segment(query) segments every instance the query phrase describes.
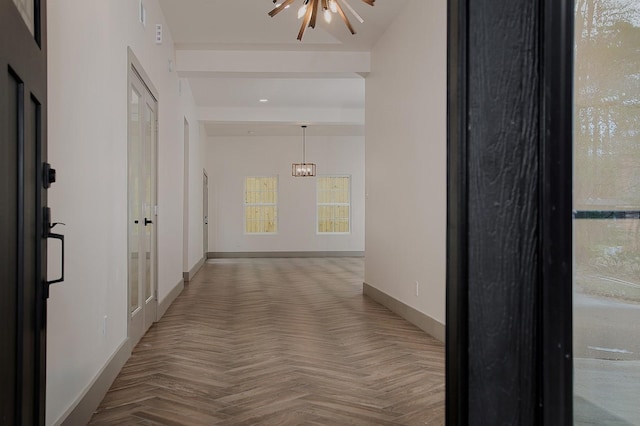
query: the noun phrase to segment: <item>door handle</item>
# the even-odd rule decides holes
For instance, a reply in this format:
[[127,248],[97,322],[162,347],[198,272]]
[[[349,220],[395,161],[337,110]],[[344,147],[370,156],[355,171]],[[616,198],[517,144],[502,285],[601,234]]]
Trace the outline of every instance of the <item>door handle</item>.
[[58,239],[61,243],[61,274],[60,278],[50,281],[46,281],[47,286],[45,291],[48,298],[48,286],[52,284],[59,283],[64,281],[64,260],[65,256],[64,235],[50,232],[50,230],[57,225],[65,225],[64,223],[58,222],[51,223],[51,211],[49,207],[45,207],[43,214],[43,224],[44,238],[51,239]]
[[147,226],[148,224],[152,224],[153,222],[154,221],[147,219],[145,216],[144,221],[144,226]]
[[[48,232],[47,238],[56,239],[60,240],[61,244],[61,274],[60,278],[46,282],[47,285],[63,282],[64,280],[64,267],[65,261],[64,263],[65,254],[64,235],[60,234],[52,233]],[[56,224],[51,225],[55,226]]]

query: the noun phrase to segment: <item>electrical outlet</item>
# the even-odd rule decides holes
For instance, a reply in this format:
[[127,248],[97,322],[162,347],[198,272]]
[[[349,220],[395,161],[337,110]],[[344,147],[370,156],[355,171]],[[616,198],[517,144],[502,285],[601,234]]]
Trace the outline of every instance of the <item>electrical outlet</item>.
[[419,294],[419,283],[417,280],[415,283],[415,295],[418,296]]
[[103,324],[102,333],[103,337],[106,337],[107,333],[107,329],[108,317],[106,314],[103,318]]

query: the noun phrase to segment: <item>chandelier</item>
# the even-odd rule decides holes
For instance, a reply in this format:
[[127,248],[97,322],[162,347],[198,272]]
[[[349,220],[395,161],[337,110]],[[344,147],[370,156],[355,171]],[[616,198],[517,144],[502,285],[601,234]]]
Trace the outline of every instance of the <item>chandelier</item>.
[[316,176],[316,164],[312,163],[307,163],[305,158],[306,154],[306,125],[302,125],[303,135],[303,163],[292,163],[292,176],[297,177],[311,177]]
[[[307,27],[315,28],[317,17],[321,8],[325,21],[329,24],[332,20],[332,14],[339,14],[352,35],[356,33],[347,16],[344,11],[343,7],[347,9],[360,23],[364,22],[363,18],[351,7],[347,0],[303,0],[303,4],[298,11],[298,19],[302,19],[302,24],[297,39],[301,41]],[[273,10],[269,12],[269,16],[273,17],[283,10],[288,8],[297,0],[272,0],[276,6]],[[375,0],[360,0],[373,7]]]

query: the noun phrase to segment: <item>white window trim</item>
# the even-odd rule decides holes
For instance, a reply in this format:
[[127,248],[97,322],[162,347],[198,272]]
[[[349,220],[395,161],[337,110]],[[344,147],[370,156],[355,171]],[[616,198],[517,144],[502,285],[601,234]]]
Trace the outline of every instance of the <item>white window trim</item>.
[[[278,206],[279,198],[279,175],[258,175],[244,176],[243,181],[243,227],[244,235],[252,236],[267,235],[277,235],[280,229],[279,220],[279,210]],[[247,232],[247,226],[246,207],[250,206],[276,206],[276,232]],[[276,203],[246,203],[246,197],[247,187],[246,189],[247,178],[276,178],[276,195],[277,193]]]
[[[348,174],[329,174],[327,175],[318,175],[317,178],[338,177],[343,178],[345,177],[349,178],[349,203],[319,203],[319,197],[318,184],[316,180],[316,204],[315,208],[316,212],[315,227],[316,235],[350,235],[352,230],[351,226],[352,222],[352,175]],[[319,232],[319,216],[318,214],[319,206],[349,206],[349,215],[348,220],[349,232]]]

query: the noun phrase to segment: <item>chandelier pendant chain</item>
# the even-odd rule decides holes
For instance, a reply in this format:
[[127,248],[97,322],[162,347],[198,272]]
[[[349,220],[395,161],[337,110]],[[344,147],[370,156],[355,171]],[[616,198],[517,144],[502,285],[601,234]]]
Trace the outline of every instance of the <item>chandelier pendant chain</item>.
[[303,130],[303,164],[306,164],[306,126],[302,126]]

